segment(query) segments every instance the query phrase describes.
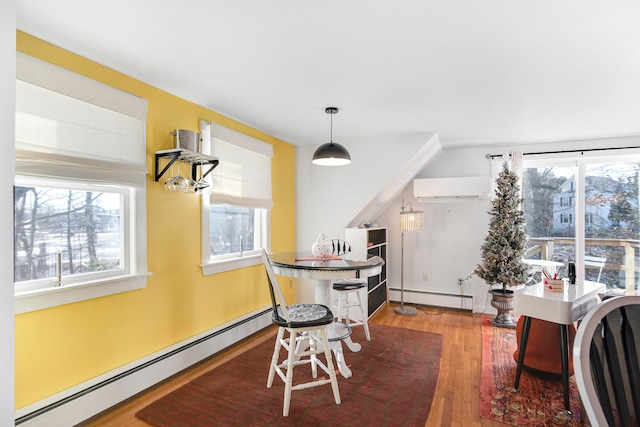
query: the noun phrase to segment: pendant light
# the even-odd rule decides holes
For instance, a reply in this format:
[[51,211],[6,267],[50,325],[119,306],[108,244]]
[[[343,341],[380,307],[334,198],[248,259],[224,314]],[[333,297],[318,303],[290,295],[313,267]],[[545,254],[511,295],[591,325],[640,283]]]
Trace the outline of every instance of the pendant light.
[[334,107],[327,107],[325,110],[326,113],[331,115],[331,135],[330,142],[322,145],[316,150],[313,156],[312,163],[317,165],[326,166],[341,166],[351,163],[351,159],[349,153],[343,145],[332,142],[332,116],[338,112],[338,108]]

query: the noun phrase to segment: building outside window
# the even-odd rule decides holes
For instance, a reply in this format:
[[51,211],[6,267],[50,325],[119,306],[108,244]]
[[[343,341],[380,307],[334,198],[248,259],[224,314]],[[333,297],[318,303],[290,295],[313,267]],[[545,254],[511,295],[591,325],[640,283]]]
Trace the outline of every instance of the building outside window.
[[584,265],[584,256],[607,258],[600,280],[610,288],[637,289],[640,255],[638,180],[640,169],[640,162],[629,161],[629,155],[622,160],[610,157],[557,160],[544,159],[524,160],[523,189],[523,207],[527,221],[526,230],[529,237],[528,246],[528,257],[558,261],[563,263],[574,262],[582,271],[583,277],[589,280],[595,280],[600,272],[598,268]]

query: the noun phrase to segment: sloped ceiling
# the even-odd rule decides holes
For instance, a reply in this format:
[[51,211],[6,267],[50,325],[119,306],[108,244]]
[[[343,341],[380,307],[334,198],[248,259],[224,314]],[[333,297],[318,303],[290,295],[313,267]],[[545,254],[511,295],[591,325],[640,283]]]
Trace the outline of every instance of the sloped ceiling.
[[291,0],[164,0],[113,0],[102,2],[75,0],[19,0],[16,5],[18,29],[240,121],[295,145],[318,145],[329,140],[329,118],[323,110],[328,106],[340,107],[340,113],[334,117],[333,140],[366,134],[421,133],[437,132],[443,147],[557,141],[640,134],[640,1],[601,0],[516,2],[509,0],[400,0],[396,1],[342,0],[309,1]]

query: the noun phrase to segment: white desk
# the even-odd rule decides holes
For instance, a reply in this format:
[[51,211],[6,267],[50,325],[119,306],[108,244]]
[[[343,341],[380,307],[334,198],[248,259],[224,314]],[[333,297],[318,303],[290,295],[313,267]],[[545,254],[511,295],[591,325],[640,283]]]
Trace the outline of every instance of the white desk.
[[[368,258],[367,254],[349,253],[342,256],[340,260],[318,261],[320,260],[296,261],[296,259],[309,257],[311,253],[302,252],[298,253],[275,253],[269,258],[276,274],[290,277],[315,280],[315,302],[331,308],[331,297],[332,281],[337,280],[343,280],[370,277],[381,273],[384,260],[378,256]],[[344,358],[342,347],[343,340],[351,351],[356,352],[361,350],[360,344],[354,343],[349,336],[350,328],[342,323],[334,322],[328,329],[328,335],[340,372],[345,378],[349,378],[352,374]]]
[[514,291],[514,311],[524,316],[514,388],[518,388],[520,378],[525,355],[529,331],[531,323],[531,317],[559,324],[560,331],[560,343],[565,410],[569,411],[569,406],[568,325],[582,318],[586,313],[600,302],[599,293],[603,293],[607,290],[604,284],[587,281],[581,284],[565,284],[563,292],[552,292],[545,289],[542,283],[529,286]]

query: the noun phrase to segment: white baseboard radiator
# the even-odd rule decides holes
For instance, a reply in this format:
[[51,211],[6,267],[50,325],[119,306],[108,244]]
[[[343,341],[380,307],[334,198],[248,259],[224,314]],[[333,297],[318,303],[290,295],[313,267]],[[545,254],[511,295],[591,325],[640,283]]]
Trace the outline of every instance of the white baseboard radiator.
[[44,427],[65,427],[78,424],[191,366],[270,325],[272,308],[268,307],[254,312],[155,353],[69,389],[27,406],[16,411],[15,426]]
[[[408,289],[404,288],[404,302],[410,304],[416,304],[459,309],[475,312],[475,295],[462,293],[449,293],[426,290]],[[389,287],[389,301],[400,302],[401,299],[400,288]]]

